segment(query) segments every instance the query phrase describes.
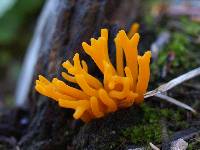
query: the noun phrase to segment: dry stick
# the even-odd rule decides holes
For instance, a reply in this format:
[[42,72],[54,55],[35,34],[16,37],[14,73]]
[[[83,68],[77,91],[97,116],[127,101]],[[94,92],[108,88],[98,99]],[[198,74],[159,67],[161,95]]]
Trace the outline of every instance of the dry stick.
[[196,114],[197,112],[191,107],[186,104],[183,103],[173,98],[163,94],[159,94],[159,93],[155,95],[153,95],[159,98],[163,99],[169,102],[181,107],[191,111],[192,112]]
[[147,92],[144,97],[146,98],[156,95],[157,93],[161,93],[165,92],[178,85],[188,80],[200,75],[200,67],[199,67],[195,69],[176,78],[160,86],[154,90]]
[[175,99],[170,97],[163,94],[161,93],[163,93],[182,83],[188,80],[200,75],[200,67],[199,67],[195,69],[176,78],[160,86],[154,90],[150,91],[145,94],[144,98],[146,98],[154,96],[158,97],[174,104],[181,107],[191,111],[194,113],[196,113],[196,111],[191,107],[186,104],[183,103]]
[[150,142],[149,144],[152,149],[155,150],[161,150],[159,148],[152,143]]

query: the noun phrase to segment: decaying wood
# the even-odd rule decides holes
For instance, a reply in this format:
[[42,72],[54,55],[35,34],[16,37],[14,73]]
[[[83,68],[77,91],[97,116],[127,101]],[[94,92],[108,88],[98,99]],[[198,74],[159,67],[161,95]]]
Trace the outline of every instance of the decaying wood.
[[[140,2],[136,0],[47,0],[38,23],[35,34],[29,48],[25,59],[25,63],[19,83],[17,94],[17,101],[18,106],[26,106],[30,111],[30,124],[25,134],[21,138],[18,144],[19,149],[72,149],[75,147],[83,148],[80,143],[84,141],[79,141],[79,145],[72,145],[73,138],[72,135],[78,134],[78,137],[83,136],[78,129],[83,125],[78,121],[74,121],[72,118],[72,111],[60,108],[53,102],[35,92],[34,87],[34,82],[38,75],[38,74],[42,74],[50,79],[56,76],[60,77],[61,69],[61,63],[67,59],[71,59],[76,52],[79,52],[81,57],[87,60],[91,61],[86,54],[84,54],[80,44],[84,41],[89,42],[90,37],[97,37],[101,28],[107,27],[112,34],[109,35],[109,38],[113,39],[115,35],[120,28],[127,29],[127,26],[134,20],[135,20],[139,13]],[[95,65],[89,62],[89,66],[91,74],[98,76],[98,71],[94,70]],[[114,43],[109,43],[110,55],[115,53],[113,47]],[[100,122],[95,125],[96,131],[102,122]],[[88,145],[93,142],[87,140]],[[34,56],[33,60],[30,59],[31,56]]]
[[[47,0],[40,19],[39,20],[34,37],[29,48],[24,67],[21,78],[19,82],[20,87],[18,92],[18,106],[26,106],[30,112],[30,123],[26,131],[24,131],[22,136],[17,144],[17,149],[35,149],[39,150],[46,149],[50,150],[59,149],[106,149],[113,148],[113,142],[120,141],[120,137],[119,135],[122,128],[130,127],[137,122],[143,115],[141,111],[137,106],[129,108],[125,110],[121,110],[105,117],[84,125],[81,122],[73,120],[71,110],[62,109],[57,106],[56,102],[51,101],[47,98],[36,93],[34,89],[34,82],[39,73],[50,79],[57,76],[61,79],[60,74],[62,70],[60,66],[64,59],[71,59],[76,52],[80,53],[81,58],[85,58],[88,62],[92,62],[90,58],[82,52],[81,43],[84,41],[89,42],[90,37],[97,37],[100,29],[105,27],[112,31],[108,38],[113,39],[115,35],[120,28],[127,30],[127,26],[143,11],[140,8],[140,1],[136,0]],[[148,92],[145,96],[145,98],[153,96],[158,92],[162,93],[187,80],[195,76],[195,71],[193,71],[176,79],[153,91]],[[95,70],[96,66],[92,63],[89,63],[90,73],[96,76],[99,76],[99,72]],[[115,52],[114,49],[114,43],[110,42],[109,45],[110,55],[113,56]],[[126,147],[125,143],[122,142],[120,149]],[[34,60],[29,59],[34,54]],[[112,57],[113,64],[116,61]],[[140,114],[140,116],[134,114]]]

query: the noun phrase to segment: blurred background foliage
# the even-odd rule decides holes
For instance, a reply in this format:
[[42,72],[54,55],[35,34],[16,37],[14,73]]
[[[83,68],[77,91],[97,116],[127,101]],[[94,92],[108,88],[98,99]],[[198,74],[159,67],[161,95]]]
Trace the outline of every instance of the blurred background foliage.
[[44,0],[1,0],[0,3],[0,102],[1,104],[5,102],[10,103],[13,98],[13,95],[15,86],[23,59],[26,49],[33,33],[33,30],[35,26],[37,18],[42,7]]
[[200,26],[199,22],[195,22],[191,21],[188,17],[182,16],[177,19],[170,22],[165,26],[160,28],[159,30],[162,31],[166,31],[166,30],[170,31],[170,36],[171,34],[170,40],[160,51],[157,61],[153,62],[151,66],[152,76],[151,80],[157,81],[155,80],[161,79],[162,82],[166,82],[173,78],[177,77],[178,76],[199,66],[200,64],[200,59],[199,61],[200,56],[199,49],[198,49],[200,45],[199,39],[200,31]]

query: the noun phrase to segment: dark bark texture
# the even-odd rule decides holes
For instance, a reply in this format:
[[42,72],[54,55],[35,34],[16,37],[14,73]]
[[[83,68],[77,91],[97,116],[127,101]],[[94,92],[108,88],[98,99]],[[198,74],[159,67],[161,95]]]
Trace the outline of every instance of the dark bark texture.
[[[42,31],[41,44],[39,51],[38,60],[34,72],[33,84],[30,91],[31,91],[27,100],[28,102],[28,108],[30,111],[30,123],[27,129],[20,139],[18,146],[23,150],[36,150],[75,149],[106,149],[115,148],[116,142],[120,140],[119,132],[121,129],[133,124],[137,119],[134,114],[135,112],[140,111],[135,108],[130,108],[126,110],[121,110],[104,118],[95,120],[87,124],[83,124],[82,122],[73,120],[72,115],[73,111],[64,109],[58,107],[56,103],[43,96],[38,94],[34,89],[34,83],[38,75],[41,74],[50,79],[53,77],[58,77],[62,79],[60,75],[62,70],[61,63],[67,59],[71,59],[76,52],[80,53],[82,58],[86,59],[90,62],[90,59],[83,52],[80,44],[84,41],[89,42],[89,38],[98,36],[101,28],[105,27],[109,29],[110,33],[109,38],[113,40],[113,38],[119,29],[128,29],[132,21],[134,21],[139,16],[140,1],[136,0],[57,0],[55,4],[56,6],[56,10],[54,15],[48,17],[46,21],[44,30]],[[99,76],[99,72],[94,69],[95,65],[91,63],[89,65],[89,71],[94,75]],[[114,64],[114,49],[113,44],[111,41],[109,44],[111,58]],[[121,148],[125,146],[123,144]]]

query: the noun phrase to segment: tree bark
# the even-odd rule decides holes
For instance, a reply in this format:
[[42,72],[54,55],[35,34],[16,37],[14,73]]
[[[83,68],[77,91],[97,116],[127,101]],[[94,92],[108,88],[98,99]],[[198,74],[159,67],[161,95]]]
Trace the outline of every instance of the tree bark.
[[[137,118],[133,116],[135,112],[140,111],[135,108],[130,108],[125,110],[121,110],[104,118],[95,120],[88,124],[84,124],[79,121],[75,121],[72,117],[72,111],[60,108],[57,106],[56,102],[52,101],[36,92],[34,88],[34,83],[38,75],[41,74],[51,79],[54,77],[59,77],[62,70],[61,63],[67,59],[71,59],[76,52],[80,53],[82,58],[88,58],[81,48],[81,43],[84,41],[89,42],[90,37],[97,37],[101,28],[107,27],[110,32],[109,38],[112,40],[119,29],[128,29],[130,23],[138,17],[139,13],[140,4],[138,0],[56,0],[58,1],[48,0],[46,5],[52,1],[54,1],[54,11],[46,17],[43,27],[40,32],[39,37],[34,37],[40,39],[40,44],[38,48],[36,66],[35,64],[31,88],[27,98],[28,106],[30,113],[30,123],[27,130],[18,143],[20,149],[35,149],[39,150],[48,149],[96,149],[115,148],[120,138],[119,134],[119,130],[133,124]],[[110,55],[111,55],[113,63],[115,62],[112,53],[115,54],[114,43],[109,42]],[[94,64],[90,63],[89,65],[89,69],[92,74],[99,75],[94,68]],[[33,50],[34,42],[33,40],[29,50]],[[43,20],[41,17],[39,24]],[[43,12],[47,9],[45,6]]]

